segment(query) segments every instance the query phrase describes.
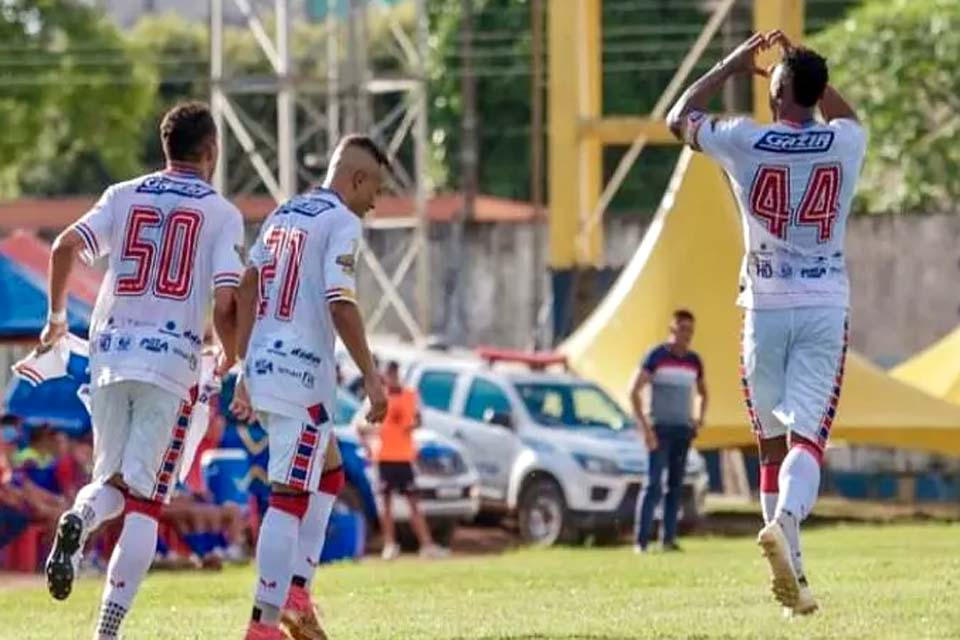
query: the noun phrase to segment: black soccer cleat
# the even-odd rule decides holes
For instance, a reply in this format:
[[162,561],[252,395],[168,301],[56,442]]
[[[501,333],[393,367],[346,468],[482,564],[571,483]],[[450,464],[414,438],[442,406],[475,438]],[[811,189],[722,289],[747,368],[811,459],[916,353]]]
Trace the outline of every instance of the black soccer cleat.
[[73,558],[79,549],[83,528],[83,522],[79,516],[68,511],[59,519],[54,545],[46,562],[45,568],[48,590],[53,598],[59,600],[64,600],[69,597],[75,577]]

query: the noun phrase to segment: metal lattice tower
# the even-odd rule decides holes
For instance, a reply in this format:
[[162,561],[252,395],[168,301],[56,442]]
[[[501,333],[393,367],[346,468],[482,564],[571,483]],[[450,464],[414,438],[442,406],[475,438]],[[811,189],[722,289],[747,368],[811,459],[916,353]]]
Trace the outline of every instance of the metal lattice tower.
[[[388,274],[374,254],[363,247],[361,254],[384,295],[369,315],[369,325],[373,330],[391,307],[412,338],[419,339],[429,332],[430,297],[426,199],[427,127],[426,62],[428,29],[425,0],[415,0],[416,17],[411,34],[391,15],[388,26],[402,73],[382,74],[370,67],[367,19],[372,10],[388,8],[384,0],[328,0],[324,51],[313,50],[310,54],[325,57],[326,78],[307,77],[298,73],[292,50],[292,22],[295,15],[305,14],[305,0],[210,0],[211,104],[219,130],[221,153],[214,184],[227,198],[239,192],[264,189],[279,203],[320,178],[341,133],[364,132],[376,137],[389,154],[393,167],[390,187],[394,193],[413,195],[414,215],[401,221],[368,221],[366,227],[410,228],[413,232],[405,254],[394,274]],[[246,29],[255,40],[271,71],[267,75],[246,75],[230,68],[225,56],[224,6],[230,2],[243,14]],[[241,99],[253,96],[276,101],[276,123],[261,122],[244,110]],[[397,289],[416,263],[416,314],[410,311]],[[230,172],[246,161],[254,168],[255,179],[231,189]],[[396,107],[378,119],[374,117],[373,101],[389,94],[401,96]],[[405,145],[412,145],[412,166],[406,167],[397,159]],[[343,19],[336,14],[341,5],[348,9]],[[274,21],[271,37],[264,15]]]

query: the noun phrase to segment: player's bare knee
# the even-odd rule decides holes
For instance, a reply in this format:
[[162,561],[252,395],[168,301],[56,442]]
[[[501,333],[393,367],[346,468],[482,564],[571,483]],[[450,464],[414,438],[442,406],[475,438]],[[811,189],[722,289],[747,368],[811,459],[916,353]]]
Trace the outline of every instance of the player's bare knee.
[[116,473],[106,480],[105,484],[113,487],[123,492],[129,491],[128,487],[124,481],[122,476],[120,473]]
[[785,435],[772,438],[759,439],[758,444],[760,464],[765,465],[777,465],[781,463],[785,457],[788,449],[787,438]]

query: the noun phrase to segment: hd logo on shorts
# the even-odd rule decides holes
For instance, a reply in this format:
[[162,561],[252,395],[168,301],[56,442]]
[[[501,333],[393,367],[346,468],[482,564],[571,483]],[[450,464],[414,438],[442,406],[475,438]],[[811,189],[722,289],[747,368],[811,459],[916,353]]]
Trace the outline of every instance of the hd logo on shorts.
[[786,132],[768,131],[754,144],[755,149],[777,153],[799,154],[810,153],[820,153],[829,150],[834,140],[834,132],[821,130],[812,132]]

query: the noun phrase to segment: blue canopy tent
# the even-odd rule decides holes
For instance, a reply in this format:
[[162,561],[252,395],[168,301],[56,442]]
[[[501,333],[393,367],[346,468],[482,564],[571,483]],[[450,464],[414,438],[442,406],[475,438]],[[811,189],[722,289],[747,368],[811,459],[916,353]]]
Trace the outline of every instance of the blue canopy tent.
[[[45,323],[47,312],[46,284],[40,275],[0,253],[0,340],[35,340],[40,333]],[[89,305],[69,295],[67,311],[70,331],[77,335],[86,337],[92,309]]]
[[14,376],[9,383],[5,399],[6,412],[19,417],[28,424],[47,424],[61,430],[76,434],[84,433],[91,426],[90,415],[78,395],[78,391],[82,385],[89,382],[89,362],[88,357],[73,353],[68,364],[68,376],[46,381],[39,385],[34,386],[21,378]]

